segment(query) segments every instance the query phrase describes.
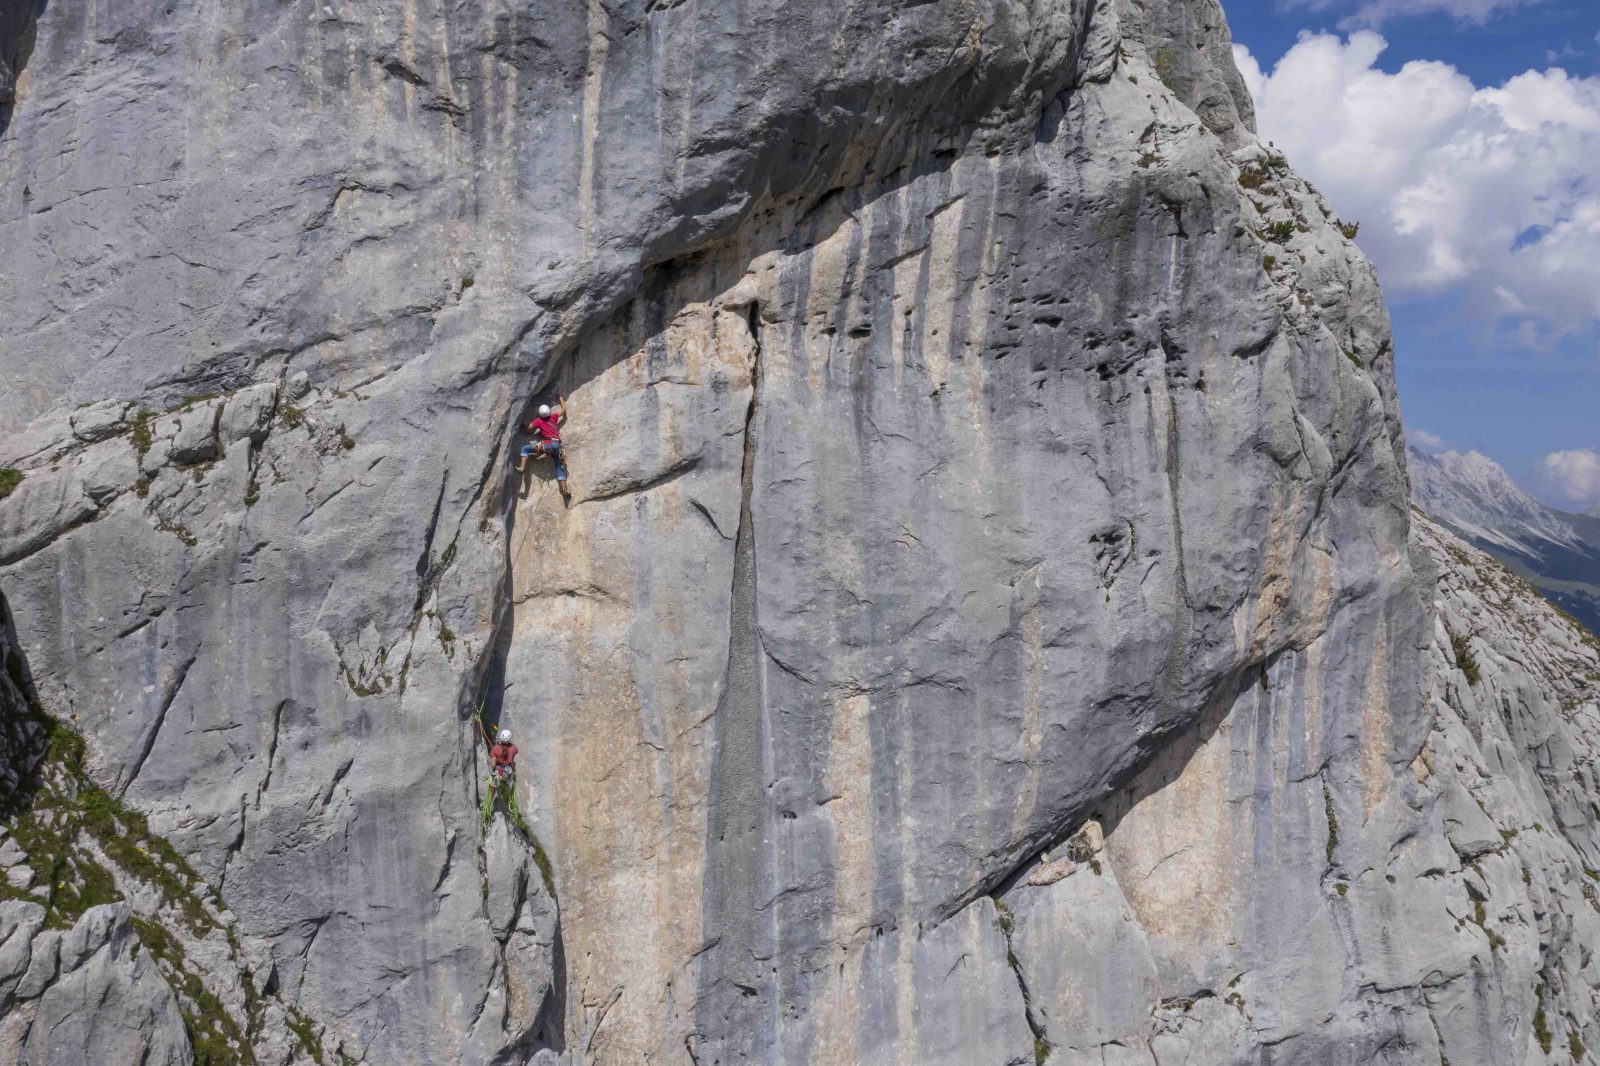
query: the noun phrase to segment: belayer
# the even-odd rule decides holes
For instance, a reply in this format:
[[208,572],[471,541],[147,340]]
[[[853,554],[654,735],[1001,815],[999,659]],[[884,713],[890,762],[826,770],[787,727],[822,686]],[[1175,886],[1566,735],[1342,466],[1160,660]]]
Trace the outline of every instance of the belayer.
[[538,408],[537,415],[528,423],[527,430],[536,438],[522,446],[517,471],[524,474],[529,456],[549,455],[555,460],[555,474],[559,490],[564,500],[570,501],[570,493],[567,484],[567,471],[560,434],[560,429],[566,418],[564,396],[558,395],[558,402],[554,409],[542,403]]
[[501,728],[495,743],[489,745],[490,773],[482,808],[481,831],[486,834],[492,815],[497,795],[503,794],[508,817],[520,829],[525,829],[521,819],[516,794],[516,772],[515,761],[518,749],[512,741],[512,735],[509,729]]

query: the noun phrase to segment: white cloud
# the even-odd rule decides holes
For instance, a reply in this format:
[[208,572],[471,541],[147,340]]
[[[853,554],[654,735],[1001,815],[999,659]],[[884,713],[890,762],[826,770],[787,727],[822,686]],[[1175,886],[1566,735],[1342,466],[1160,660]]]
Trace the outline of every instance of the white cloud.
[[1584,448],[1567,451],[1560,451],[1547,454],[1541,461],[1547,480],[1552,488],[1571,502],[1585,504],[1595,500],[1600,494],[1600,453],[1592,449]]
[[1362,222],[1360,243],[1377,264],[1387,290],[1404,296],[1461,290],[1475,307],[1496,316],[1535,319],[1556,333],[1580,329],[1600,318],[1600,130],[1600,77],[1576,78],[1559,68],[1526,72],[1497,87],[1479,88],[1450,64],[1414,60],[1391,74],[1375,66],[1387,41],[1365,29],[1347,37],[1305,33],[1269,73],[1240,45],[1234,51],[1256,103],[1260,132],[1323,191],[1346,220]]
[[1445,438],[1422,429],[1416,428],[1408,428],[1407,433],[1409,441],[1421,450],[1430,453],[1437,453],[1449,449],[1449,443]]
[[1441,13],[1461,21],[1482,24],[1492,17],[1524,7],[1535,6],[1545,0],[1365,0],[1356,5],[1349,0],[1299,0],[1290,5],[1320,11],[1357,6],[1357,10],[1340,23],[1347,28],[1377,26],[1390,18]]

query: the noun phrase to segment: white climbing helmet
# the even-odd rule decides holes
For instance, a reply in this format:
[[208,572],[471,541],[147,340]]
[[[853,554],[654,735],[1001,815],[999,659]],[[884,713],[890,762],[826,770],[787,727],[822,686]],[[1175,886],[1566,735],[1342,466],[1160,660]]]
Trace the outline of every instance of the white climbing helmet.
[[511,743],[512,739],[512,732],[508,729],[502,729],[498,735],[498,741],[503,744]]
[[541,404],[538,409],[538,412],[541,417],[548,417],[551,412],[550,406],[546,404]]

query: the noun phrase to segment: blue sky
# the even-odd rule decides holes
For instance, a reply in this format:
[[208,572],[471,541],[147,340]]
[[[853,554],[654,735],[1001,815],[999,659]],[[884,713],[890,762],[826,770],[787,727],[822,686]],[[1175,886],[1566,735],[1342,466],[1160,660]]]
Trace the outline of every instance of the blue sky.
[[1588,0],[1224,0],[1246,78],[1257,98],[1260,128],[1329,198],[1342,216],[1362,222],[1357,242],[1377,263],[1393,319],[1402,405],[1414,441],[1438,448],[1475,449],[1500,461],[1525,488],[1555,506],[1581,510],[1600,500],[1600,4]]

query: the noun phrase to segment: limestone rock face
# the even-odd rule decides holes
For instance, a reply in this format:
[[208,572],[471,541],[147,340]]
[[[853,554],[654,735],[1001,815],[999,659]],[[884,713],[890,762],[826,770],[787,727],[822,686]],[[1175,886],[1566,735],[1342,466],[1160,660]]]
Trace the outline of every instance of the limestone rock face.
[[109,904],[91,909],[68,931],[40,932],[45,909],[34,902],[7,901],[0,905],[0,1062],[37,1064],[43,1066],[93,1063],[159,1066],[187,1066],[195,1061],[174,994],[146,953],[141,955],[125,904]]
[[942,165],[966,151],[1019,150],[1077,68],[1088,2],[815,3],[462,5],[399,3],[91,12],[70,4],[6,4],[0,31],[6,124],[0,124],[0,465],[21,469],[22,485],[0,503],[0,575],[45,705],[88,735],[94,779],[146,814],[227,900],[246,950],[268,952],[281,994],[333,1031],[328,1044],[367,1062],[473,1062],[564,1047],[561,1034],[517,1028],[540,1010],[499,1012],[514,987],[535,1003],[552,964],[506,948],[486,911],[476,826],[478,755],[470,726],[508,587],[503,517],[507,428],[529,388],[638,288],[644,267],[729,236],[762,211],[798,212],[866,175]]
[[[1564,851],[1528,852],[1528,880],[1510,878],[1505,812],[1477,801],[1483,734],[1448,730],[1426,543],[1414,545],[1388,326],[1374,275],[1325,202],[1257,138],[1214,0],[440,4],[418,3],[236,6],[213,12],[32,7],[10,126],[0,126],[0,305],[23,309],[0,323],[0,462],[23,476],[0,506],[0,579],[27,661],[12,694],[85,736],[61,803],[102,795],[180,853],[199,919],[122,865],[107,876],[184,986],[165,927],[217,1002],[246,1004],[238,1034],[260,1062],[956,1064],[1537,1061],[1546,1040],[1589,1032],[1587,912],[1539,925]],[[1592,784],[1532,739],[1564,713],[1536,677],[1521,681],[1528,730],[1500,753],[1543,791],[1550,826],[1585,826]],[[497,813],[483,833],[477,717],[517,732],[525,835]],[[571,503],[557,494],[548,458],[510,470],[528,404],[566,394]],[[111,847],[91,832],[71,843],[90,862]]]
[[[1391,961],[1337,935],[1368,903],[1338,896],[1323,875],[1326,805],[1378,805],[1428,731],[1420,704],[1424,608],[1409,551],[1386,330],[1369,270],[1310,191],[1235,124],[1220,135],[1165,88],[1143,45],[1100,8],[1087,33],[1081,77],[1044,118],[1044,140],[1022,153],[966,154],[944,167],[839,192],[799,219],[765,218],[725,246],[652,270],[639,298],[590,334],[550,381],[569,398],[570,508],[536,464],[511,513],[511,620],[491,670],[516,721],[542,738],[530,800],[558,874],[571,978],[588,996],[568,1003],[568,1027],[607,1062],[662,1060],[688,1042],[701,1062],[924,1060],[926,943],[979,913],[1012,914],[1010,937],[969,942],[963,999],[999,1025],[1026,987],[1039,1045],[1085,1054],[1148,1029],[1153,1013],[1257,967],[1263,1019],[1243,1027],[1231,1006],[1210,1029],[1174,1013],[1185,1038],[1241,1049],[1303,1037],[1315,1052],[1412,1035],[1371,1017]],[[1147,833],[1205,839],[1222,898],[1188,917],[1189,867],[1144,871],[1079,901],[1086,866],[1049,889],[1016,885],[1089,820],[1131,817],[1129,787],[1156,791],[1223,722],[1281,722],[1250,757],[1270,787],[1264,810],[1185,805]],[[1177,924],[1152,923],[1149,948],[1112,952],[1142,902]],[[1054,960],[1107,950],[1101,1000],[1073,988],[1086,971]],[[1063,926],[1092,903],[1111,909],[1089,930]],[[1001,988],[986,976],[1013,960],[1023,981]],[[1369,906],[1380,911],[1393,891],[1380,880]],[[1307,936],[1325,961],[1307,967]]]
[[1535,588],[1434,522],[1417,516],[1414,532],[1438,576],[1435,623],[1428,651],[1433,729],[1414,769],[1427,795],[1437,796],[1429,822],[1442,821],[1452,851],[1430,875],[1446,888],[1449,912],[1458,919],[1455,936],[1469,941],[1472,964],[1434,976],[1427,1000],[1440,1032],[1441,1052],[1451,1063],[1590,1061],[1600,1041],[1600,979],[1592,960],[1600,945],[1600,817],[1594,801],[1600,742],[1600,640],[1542,598]]

